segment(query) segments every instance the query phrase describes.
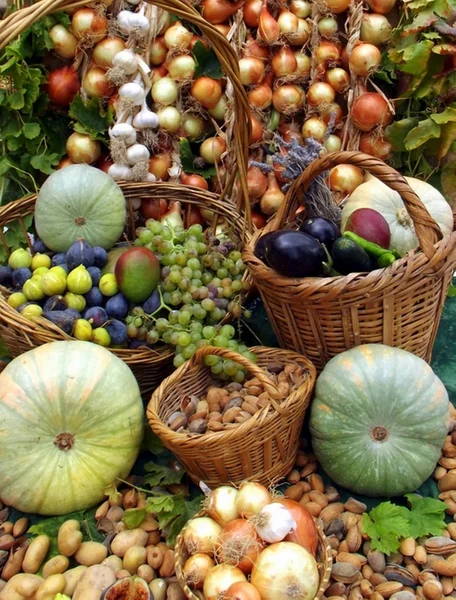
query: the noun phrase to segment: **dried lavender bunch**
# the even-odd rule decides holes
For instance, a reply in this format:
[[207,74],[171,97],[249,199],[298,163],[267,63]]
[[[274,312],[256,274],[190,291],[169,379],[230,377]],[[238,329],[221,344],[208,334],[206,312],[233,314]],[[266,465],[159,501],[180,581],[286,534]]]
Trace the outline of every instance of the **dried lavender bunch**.
[[[297,179],[312,162],[320,157],[321,152],[324,148],[319,142],[312,138],[307,138],[302,146],[294,137],[289,143],[284,141],[281,136],[275,133],[274,142],[278,150],[272,157],[272,162],[285,168],[280,176],[289,181],[281,186],[284,192],[290,187],[292,182]],[[339,225],[341,210],[334,202],[331,193],[325,182],[327,172],[321,174],[313,180],[301,201],[306,206],[306,217],[310,218],[318,216],[325,217]],[[264,172],[269,172],[273,170],[273,165],[252,161],[252,165],[257,166]],[[280,151],[284,149],[288,151],[284,154]],[[328,131],[332,130],[329,125]]]

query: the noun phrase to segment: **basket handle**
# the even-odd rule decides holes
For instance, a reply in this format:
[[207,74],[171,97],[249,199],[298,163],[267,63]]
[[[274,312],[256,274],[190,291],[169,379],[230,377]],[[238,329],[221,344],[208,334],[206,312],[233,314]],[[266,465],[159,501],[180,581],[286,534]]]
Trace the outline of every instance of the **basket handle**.
[[191,359],[193,364],[200,364],[205,356],[216,355],[228,360],[231,360],[238,363],[248,370],[252,374],[263,384],[264,388],[268,393],[270,403],[279,414],[284,414],[285,410],[280,404],[282,397],[280,393],[265,371],[254,363],[242,355],[229,349],[222,347],[208,346],[204,346],[198,349]]
[[309,187],[312,180],[322,173],[339,164],[351,164],[370,173],[400,195],[413,222],[421,248],[429,260],[435,255],[434,245],[442,238],[442,234],[437,224],[428,212],[420,199],[412,189],[402,175],[382,161],[369,155],[360,152],[342,151],[327,154],[311,163],[305,170],[293,183],[287,192],[286,196],[276,216],[271,223],[269,230],[281,229],[289,217],[293,215],[301,198]]

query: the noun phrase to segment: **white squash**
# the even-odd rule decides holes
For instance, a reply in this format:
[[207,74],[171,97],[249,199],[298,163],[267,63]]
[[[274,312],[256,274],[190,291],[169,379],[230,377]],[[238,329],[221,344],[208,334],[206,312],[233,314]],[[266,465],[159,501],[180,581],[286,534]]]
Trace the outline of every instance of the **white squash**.
[[[379,180],[371,176],[351,194],[342,211],[341,228],[343,232],[349,216],[356,210],[362,208],[370,208],[381,213],[390,226],[391,236],[390,249],[394,249],[402,255],[416,248],[419,244],[412,221],[399,194],[391,189]],[[407,182],[421,200],[442,231],[443,236],[449,235],[453,230],[453,214],[451,208],[441,193],[431,185],[415,178],[406,178]]]

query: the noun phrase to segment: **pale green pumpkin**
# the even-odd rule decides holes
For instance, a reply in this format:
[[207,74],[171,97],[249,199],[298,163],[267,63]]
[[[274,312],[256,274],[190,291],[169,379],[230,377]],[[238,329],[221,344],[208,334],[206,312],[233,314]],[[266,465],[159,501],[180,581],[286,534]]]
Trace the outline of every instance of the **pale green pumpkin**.
[[313,449],[323,469],[338,484],[354,492],[372,496],[395,496],[416,490],[433,472],[449,427],[449,400],[445,387],[426,362],[406,351],[378,344],[368,344],[351,349],[336,356],[328,362],[317,381],[315,395],[311,408],[310,425]]
[[25,512],[49,515],[64,514],[92,507],[104,497],[105,488],[116,481],[127,477],[137,457],[143,434],[143,406],[138,385],[131,371],[125,363],[106,349],[88,342],[74,341],[62,341],[43,345],[14,359],[0,375],[0,497],[5,503]]
[[54,172],[45,182],[40,190],[35,207],[35,227],[40,238],[48,248],[57,252],[65,252],[77,239],[83,239],[92,246],[100,246],[109,250],[121,236],[126,223],[126,201],[121,189],[110,176],[99,169],[83,164],[76,164]]

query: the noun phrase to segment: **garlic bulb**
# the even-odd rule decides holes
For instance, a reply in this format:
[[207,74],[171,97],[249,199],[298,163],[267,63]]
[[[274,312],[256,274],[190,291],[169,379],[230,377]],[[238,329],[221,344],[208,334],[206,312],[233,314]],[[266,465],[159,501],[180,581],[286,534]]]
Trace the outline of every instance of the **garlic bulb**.
[[128,34],[132,33],[134,30],[145,35],[148,31],[150,26],[149,20],[143,14],[139,13],[134,13],[130,11],[126,10],[121,10],[117,16],[117,23],[121,31]]
[[151,182],[155,182],[157,180],[156,176],[152,173],[149,172],[146,177],[146,180],[144,181]]
[[153,112],[149,110],[145,102],[144,102],[140,111],[135,116],[133,120],[133,124],[135,128],[140,130],[147,129],[156,129],[159,125],[159,120],[157,115]]
[[295,530],[297,526],[296,522],[291,513],[286,507],[281,504],[276,503],[272,503],[267,505],[255,516],[253,520],[255,528],[260,538],[269,543],[276,543],[281,541],[290,533]]
[[133,126],[127,123],[116,123],[113,127],[109,129],[109,136],[112,138],[117,138],[126,139],[134,135],[136,136],[136,132]]
[[138,63],[137,58],[135,54],[132,50],[128,49],[124,49],[119,52],[113,57],[112,62],[113,66],[119,67],[123,69],[127,75],[132,75],[137,71],[138,67]]
[[131,100],[136,106],[140,106],[144,103],[145,99],[145,93],[143,87],[138,83],[134,82],[130,82],[122,85],[119,89],[119,97],[123,98],[127,98]]
[[139,162],[144,161],[148,161],[150,157],[150,153],[146,146],[139,144],[134,144],[128,148],[126,154],[127,160],[130,165],[134,165]]
[[108,170],[108,174],[116,181],[125,180],[129,180],[131,177],[131,170],[128,166],[114,163],[114,164],[110,166]]

